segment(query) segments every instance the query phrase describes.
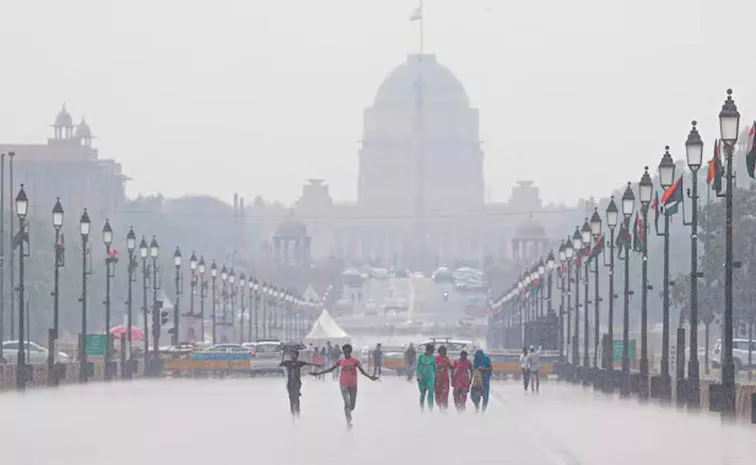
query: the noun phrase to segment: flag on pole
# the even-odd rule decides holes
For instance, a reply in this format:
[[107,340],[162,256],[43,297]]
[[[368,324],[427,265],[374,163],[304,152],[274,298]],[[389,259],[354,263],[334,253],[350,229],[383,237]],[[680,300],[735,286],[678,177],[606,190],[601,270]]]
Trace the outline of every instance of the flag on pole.
[[632,238],[629,229],[629,218],[625,218],[623,221],[617,236],[616,241],[616,245],[618,249],[618,256],[621,256],[622,249],[624,248],[629,251],[632,243]]
[[423,19],[423,14],[422,7],[417,7],[410,16],[409,19],[411,22],[415,22],[419,21]]
[[716,141],[714,145],[714,153],[712,158],[709,162],[706,184],[712,184],[713,189],[718,193],[720,193],[722,189],[722,182],[723,166],[721,160],[720,151],[721,141]]
[[651,204],[650,208],[654,210],[654,215],[655,229],[657,234],[658,234],[659,226],[659,222],[660,212],[659,207],[660,203],[658,193],[658,191],[655,192],[655,197]]
[[673,185],[662,195],[662,203],[665,210],[665,214],[669,215],[673,215],[677,213],[679,206],[683,202],[683,197],[682,176],[673,183]]
[[746,162],[748,175],[753,179],[756,179],[754,172],[756,167],[756,122],[755,120],[749,132],[747,145],[746,156]]

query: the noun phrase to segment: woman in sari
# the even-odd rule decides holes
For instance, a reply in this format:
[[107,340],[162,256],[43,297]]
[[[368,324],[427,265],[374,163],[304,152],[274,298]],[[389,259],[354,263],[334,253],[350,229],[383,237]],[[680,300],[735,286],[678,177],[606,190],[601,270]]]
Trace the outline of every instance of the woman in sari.
[[471,397],[477,412],[480,408],[482,399],[482,408],[484,412],[487,408],[490,390],[490,383],[492,372],[492,366],[490,358],[484,353],[482,349],[478,349],[475,353],[473,361],[473,380],[471,392]]
[[453,364],[452,374],[453,396],[455,405],[458,411],[462,411],[466,408],[467,395],[470,388],[471,378],[472,364],[467,357],[467,351],[461,351],[459,359],[455,360]]
[[436,364],[435,395],[435,399],[436,403],[440,409],[444,410],[448,409],[448,399],[450,387],[450,369],[452,368],[452,364],[447,355],[447,350],[445,346],[441,346],[438,350],[438,353],[435,358]]

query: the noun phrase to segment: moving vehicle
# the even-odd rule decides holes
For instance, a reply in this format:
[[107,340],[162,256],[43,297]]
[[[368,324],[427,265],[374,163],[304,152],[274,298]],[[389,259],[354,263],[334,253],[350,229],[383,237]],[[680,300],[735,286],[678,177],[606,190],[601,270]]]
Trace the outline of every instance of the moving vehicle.
[[284,352],[283,344],[277,340],[265,340],[263,341],[244,343],[243,345],[250,349],[251,353],[251,360],[250,369],[252,374],[276,374],[285,375],[285,370],[278,365],[283,360]]
[[[27,364],[46,364],[48,359],[49,353],[48,349],[30,341],[26,341],[25,344],[27,356],[26,361]],[[19,341],[15,340],[3,341],[3,356],[8,363],[13,364],[17,363],[18,357]],[[56,363],[70,363],[71,359],[68,355],[62,352],[58,352],[55,357]]]

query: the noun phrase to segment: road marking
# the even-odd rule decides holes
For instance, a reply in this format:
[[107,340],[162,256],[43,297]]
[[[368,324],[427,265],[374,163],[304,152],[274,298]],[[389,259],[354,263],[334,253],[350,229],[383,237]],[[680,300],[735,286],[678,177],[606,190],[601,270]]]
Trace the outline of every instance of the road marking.
[[494,391],[492,388],[490,393],[493,399],[507,408],[507,412],[512,412],[517,414],[519,424],[526,424],[526,429],[530,432],[536,432],[536,434],[529,434],[525,435],[526,440],[531,441],[533,444],[541,447],[545,455],[556,465],[581,465],[581,461],[560,441],[547,432],[542,429],[538,423],[534,421],[528,416],[526,411],[519,406],[509,398],[505,397],[501,392]]

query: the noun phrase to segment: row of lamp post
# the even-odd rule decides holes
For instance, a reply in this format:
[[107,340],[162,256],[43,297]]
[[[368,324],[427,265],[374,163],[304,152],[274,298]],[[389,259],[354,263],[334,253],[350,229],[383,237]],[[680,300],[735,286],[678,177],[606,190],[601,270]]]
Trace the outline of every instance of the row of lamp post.
[[[601,367],[598,362],[600,315],[599,266],[596,258],[593,271],[589,266],[590,260],[584,260],[584,301],[580,301],[581,258],[591,251],[591,245],[603,240],[601,217],[597,210],[559,246],[558,257],[561,296],[556,339],[561,359],[570,361],[573,373],[585,381],[601,382],[601,387],[612,390],[618,386],[621,395],[628,396],[634,389],[642,400],[654,395],[666,403],[671,400],[670,349],[670,241],[669,226],[671,213],[664,209],[664,227],[657,235],[663,237],[662,350],[659,375],[650,379],[648,351],[648,291],[652,289],[648,282],[648,214],[652,204],[654,187],[646,166],[637,187],[642,221],[640,233],[641,272],[641,343],[638,375],[631,375],[629,330],[630,318],[630,297],[634,294],[630,287],[630,220],[635,211],[636,196],[629,181],[622,196],[620,210],[612,196],[605,213],[606,223],[609,229],[609,260],[603,264],[608,267],[608,330],[604,340]],[[718,386],[721,408],[727,416],[735,412],[735,372],[732,354],[733,322],[733,247],[732,243],[733,187],[732,156],[739,133],[739,113],[732,97],[732,91],[728,89],[726,100],[719,115],[720,134],[725,160],[726,199],[725,242],[725,297],[723,317],[722,384]],[[688,365],[688,380],[679,379],[685,388],[677,391],[692,409],[700,408],[700,381],[697,334],[698,328],[698,279],[703,276],[698,270],[698,172],[703,162],[703,142],[694,120],[685,143],[686,161],[692,175],[692,188],[688,195],[692,202],[692,221],[686,225],[691,226],[690,307],[690,359]],[[539,287],[532,287],[549,271],[548,302],[551,309],[551,272],[558,267],[551,251],[543,267],[544,259],[526,271],[512,288],[493,304],[494,311],[509,311],[508,317],[498,319],[520,327],[521,345],[525,345],[525,325],[531,320],[534,295],[538,295]],[[624,265],[624,280],[622,318],[622,352],[620,373],[614,371],[613,349],[614,305],[615,292],[614,271],[615,230],[618,226],[620,212],[624,218],[617,237],[620,259]],[[675,183],[675,164],[667,146],[658,167],[660,188],[666,193]],[[594,353],[592,367],[589,358],[589,279],[591,271],[594,275]],[[580,307],[583,307],[583,359],[580,365]],[[574,333],[571,327],[574,312]],[[574,267],[574,279],[570,276]]]
[[[263,336],[273,337],[273,325],[266,323],[265,318],[268,313],[278,322],[280,313],[279,336],[295,339],[303,337],[308,324],[312,324],[314,303],[307,302],[290,291],[240,275],[237,287],[233,268],[227,273],[225,265],[221,272],[223,287],[223,319],[219,322],[217,316],[216,286],[217,266],[213,260],[210,270],[213,300],[212,304],[213,344],[217,343],[216,325],[225,325],[235,329],[234,310],[237,306],[236,296],[239,295],[239,342],[254,341]],[[131,379],[136,369],[132,348],[133,308],[133,286],[139,266],[137,255],[142,260],[145,374],[156,374],[160,369],[159,339],[161,326],[167,322],[167,317],[158,298],[160,287],[158,258],[160,253],[159,245],[154,235],[149,245],[143,235],[138,245],[134,229],[130,227],[126,237],[128,255],[127,326],[125,335],[122,339],[122,377]],[[15,198],[15,213],[18,219],[18,230],[14,235],[13,247],[18,250],[18,308],[11,311],[18,312],[18,346],[16,384],[19,389],[24,389],[31,379],[31,367],[28,363],[27,321],[25,283],[25,258],[29,256],[28,220],[29,200],[22,184]],[[58,385],[66,368],[56,360],[57,343],[60,333],[59,302],[59,286],[60,270],[65,264],[62,231],[65,213],[59,197],[52,208],[52,221],[55,233],[54,253],[53,312],[53,323],[48,332],[48,385]],[[85,208],[79,221],[82,248],[81,315],[78,356],[79,362],[79,382],[87,382],[93,373],[93,368],[88,360],[87,344],[88,308],[88,277],[92,272],[89,246],[92,222]],[[105,379],[113,379],[116,375],[116,364],[112,359],[114,349],[111,334],[111,285],[118,257],[113,247],[114,232],[107,218],[101,232],[106,254],[105,322]],[[192,279],[189,317],[197,317],[200,321],[200,334],[204,340],[204,301],[207,296],[208,281],[205,277],[206,267],[204,258],[198,259],[193,251],[189,264]],[[174,253],[176,299],[173,316],[172,343],[176,346],[180,341],[179,324],[180,320],[179,299],[182,292],[181,270],[182,256],[178,246]],[[152,352],[150,347],[148,295],[152,290]],[[198,286],[200,291],[200,311],[194,312],[195,291]],[[231,300],[231,319],[226,315],[228,296]],[[244,292],[248,292],[248,305],[245,309]],[[263,318],[259,318],[260,301],[263,308]],[[248,331],[244,333],[246,317]]]

